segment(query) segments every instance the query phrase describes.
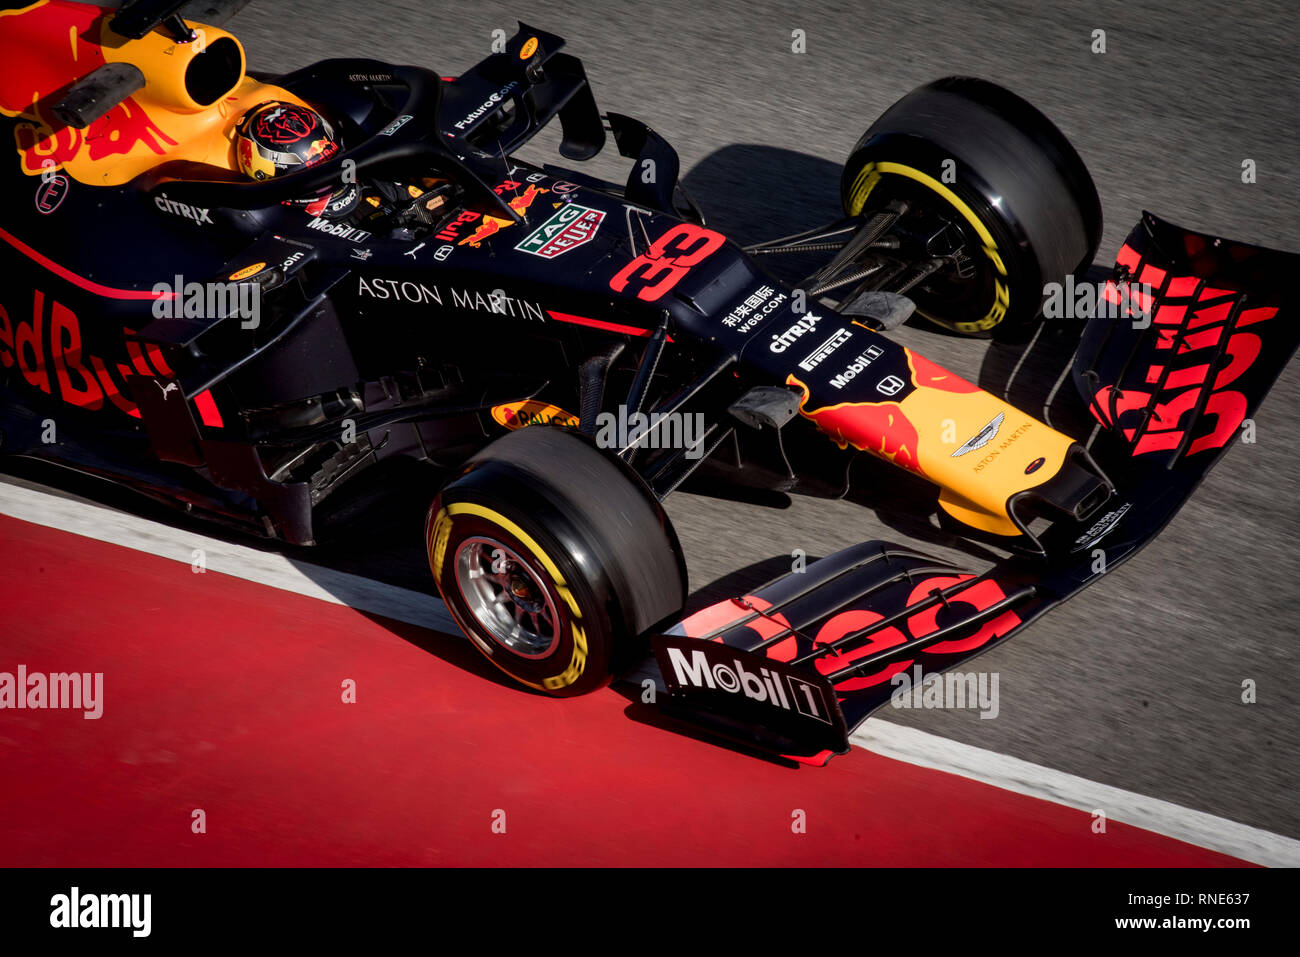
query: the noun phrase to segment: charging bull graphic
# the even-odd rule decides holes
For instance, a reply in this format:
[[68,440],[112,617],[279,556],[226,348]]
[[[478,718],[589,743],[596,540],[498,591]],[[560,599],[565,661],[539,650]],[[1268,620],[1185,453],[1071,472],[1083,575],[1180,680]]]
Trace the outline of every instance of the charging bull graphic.
[[[126,156],[160,156],[178,143],[158,126],[135,97],[128,97],[83,130],[69,127],[54,118],[51,110],[68,85],[115,58],[113,49],[99,45],[105,27],[103,10],[91,5],[50,0],[19,10],[0,11],[0,60],[6,67],[0,74],[0,112],[7,116],[24,116],[28,121],[18,123],[13,133],[23,172],[36,176],[48,170],[61,169],[80,182],[99,182],[105,160]],[[52,38],[49,43],[31,44],[31,36]]]
[[[482,241],[494,235],[502,229],[514,225],[511,220],[484,214],[481,222],[469,236],[459,241],[458,245],[470,245],[477,248]],[[520,215],[524,215],[536,197],[550,191],[545,188],[541,188],[531,183],[523,192],[511,198],[508,202],[509,207]],[[493,190],[502,196],[508,189],[517,189],[521,184],[508,180]]]
[[[921,355],[878,338],[863,341],[857,331],[842,349],[841,371],[819,386],[790,373],[785,382],[802,390],[799,410],[843,448],[853,446],[926,478],[941,487],[940,506],[969,525],[999,534],[1014,535],[1020,530],[1006,513],[1006,502],[1013,494],[1044,482],[1064,465],[1072,440]],[[900,355],[906,363],[906,377],[901,364],[888,365],[888,357]],[[962,397],[959,403],[952,402],[954,393]]]

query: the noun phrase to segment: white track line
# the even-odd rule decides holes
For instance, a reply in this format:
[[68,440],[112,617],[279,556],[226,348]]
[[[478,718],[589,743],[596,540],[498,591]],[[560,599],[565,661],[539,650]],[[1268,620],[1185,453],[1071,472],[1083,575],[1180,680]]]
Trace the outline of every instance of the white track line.
[[[26,521],[190,564],[195,549],[202,549],[209,570],[451,634],[459,633],[441,601],[433,596],[211,538],[82,501],[61,497],[0,478],[0,512]],[[1109,821],[1117,821],[1265,866],[1300,867],[1300,841],[1000,754],[874,718],[867,721],[850,739],[854,744],[890,758],[980,781],[1003,789],[1089,812],[1103,809]]]
[[79,500],[60,497],[0,478],[0,512],[23,520],[189,564],[194,561],[194,550],[201,549],[208,570],[458,636],[460,632],[438,597],[292,559],[285,556],[208,537]]
[[1103,810],[1108,821],[1117,821],[1261,865],[1275,867],[1300,867],[1300,841],[1210,814],[1093,781],[996,752],[985,750],[871,717],[849,739],[854,744],[887,757],[973,779],[1003,789],[1089,812]]

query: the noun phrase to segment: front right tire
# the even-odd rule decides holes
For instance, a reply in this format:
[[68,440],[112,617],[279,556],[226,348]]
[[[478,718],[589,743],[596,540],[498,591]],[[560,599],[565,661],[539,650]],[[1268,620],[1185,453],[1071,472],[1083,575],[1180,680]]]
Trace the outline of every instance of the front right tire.
[[903,97],[878,118],[857,143],[843,169],[841,199],[848,215],[880,211],[893,202],[906,201],[910,211],[895,229],[923,236],[946,229],[945,238],[960,239],[961,268],[944,268],[907,292],[920,315],[945,328],[971,336],[988,336],[995,329],[1025,324],[1039,315],[1048,282],[1064,282],[1067,275],[1080,276],[1093,262],[1102,233],[1100,198],[1084,164],[1065,136],[1032,105],[1000,86],[974,78],[950,77],[922,86]]

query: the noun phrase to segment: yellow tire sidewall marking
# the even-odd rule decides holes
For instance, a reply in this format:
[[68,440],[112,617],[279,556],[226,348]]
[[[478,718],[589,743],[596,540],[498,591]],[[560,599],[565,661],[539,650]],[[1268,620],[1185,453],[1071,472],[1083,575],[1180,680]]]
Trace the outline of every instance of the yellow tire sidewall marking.
[[867,199],[884,174],[899,175],[919,183],[942,197],[973,228],[983,244],[982,248],[1002,279],[994,279],[994,302],[989,312],[978,321],[951,323],[956,330],[964,332],[982,332],[994,327],[1005,317],[1010,301],[1010,289],[1003,280],[1007,275],[1007,270],[991,233],[965,201],[943,183],[916,169],[897,162],[867,162],[855,179],[850,195],[849,215],[857,215],[865,205]]
[[588,644],[579,606],[558,566],[530,535],[514,522],[494,510],[474,503],[460,502],[444,506],[437,515],[430,531],[431,563],[436,580],[441,582],[446,549],[450,535],[453,518],[457,515],[469,515],[481,518],[509,532],[547,571],[558,594],[571,612],[570,626],[574,640],[574,652],[569,664],[561,674],[545,679],[539,684],[521,678],[501,665],[494,656],[488,656],[489,660],[515,680],[537,690],[554,690],[568,686],[575,682],[584,671],[588,654]]

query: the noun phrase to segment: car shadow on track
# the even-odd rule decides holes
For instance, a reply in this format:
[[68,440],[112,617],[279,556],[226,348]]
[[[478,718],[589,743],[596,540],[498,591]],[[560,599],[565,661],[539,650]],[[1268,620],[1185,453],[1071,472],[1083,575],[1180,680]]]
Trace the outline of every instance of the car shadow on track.
[[[682,178],[683,185],[702,207],[708,225],[743,245],[792,234],[842,216],[839,197],[840,168],[835,164],[797,151],[752,144],[729,145],[705,157]],[[761,256],[760,264],[783,282],[794,283],[823,263],[825,254]]]
[[364,617],[386,629],[390,633],[423,652],[475,677],[524,694],[539,697],[546,697],[543,693],[522,686],[508,677],[491,663],[458,631],[435,629],[426,626],[408,623],[370,612],[360,612]]
[[628,700],[628,704],[624,711],[625,717],[640,724],[701,742],[785,768],[796,769],[802,767],[799,763],[747,745],[741,742],[717,736],[685,721],[669,716],[656,705],[645,700],[645,691],[639,683],[620,682],[611,686],[611,690]]
[[[1076,318],[1042,319],[1022,335],[993,341],[985,354],[979,377],[981,387],[1042,420],[1052,427],[1084,442],[1096,425],[1074,383],[1070,367],[1088,317]],[[1084,275],[1084,282],[1104,283],[1110,274],[1110,268],[1095,262]]]

